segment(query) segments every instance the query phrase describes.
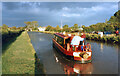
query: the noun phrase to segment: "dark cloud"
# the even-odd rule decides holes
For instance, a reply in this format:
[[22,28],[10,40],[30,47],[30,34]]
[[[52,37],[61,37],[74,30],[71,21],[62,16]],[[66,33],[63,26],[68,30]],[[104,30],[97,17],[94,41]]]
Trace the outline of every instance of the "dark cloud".
[[120,0],[118,3],[118,10],[120,10]]
[[53,26],[60,25],[61,17],[62,15],[63,25],[66,24],[67,24],[71,26],[75,24],[76,23],[80,25],[82,24],[87,25],[95,24],[95,23],[99,22],[103,22],[107,19],[108,19],[116,12],[118,7],[118,3],[112,2],[3,2],[2,11],[2,23],[5,24],[12,26],[16,25],[17,26],[25,26],[24,21],[39,21],[39,24],[43,26],[51,25]]
[[2,3],[2,4],[5,10],[6,9],[10,10],[19,9],[20,8],[20,4],[17,2],[6,2]]

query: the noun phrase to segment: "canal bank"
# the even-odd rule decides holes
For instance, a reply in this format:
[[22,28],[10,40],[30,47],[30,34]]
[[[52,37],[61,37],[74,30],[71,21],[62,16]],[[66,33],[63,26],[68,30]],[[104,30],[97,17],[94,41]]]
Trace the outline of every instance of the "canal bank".
[[26,31],[24,32],[22,32],[22,34],[16,38],[17,39],[13,41],[15,42],[7,43],[5,44],[7,45],[2,46],[2,51],[5,51],[2,54],[2,72],[3,76],[5,74],[9,75],[10,74],[44,74],[44,71],[43,66],[40,60],[40,58],[39,60],[34,49],[30,41],[30,39]]
[[[101,36],[97,34],[90,34],[86,33],[86,38],[87,40],[91,40],[95,41],[108,43],[115,44],[120,44],[120,35],[116,36],[115,34],[109,35],[104,35],[103,37],[99,37]],[[42,33],[53,34],[58,32],[51,31],[53,32],[49,31],[32,31],[34,32],[38,32]],[[70,34],[76,35],[74,34],[76,33],[71,33],[67,32]],[[81,35],[80,34],[80,36],[81,36]]]
[[83,74],[113,74],[113,76],[118,74],[118,51],[120,51],[120,49],[118,45],[113,45],[105,43],[92,41],[88,40],[87,39],[87,43],[90,43],[92,48],[91,47],[92,51],[92,62],[88,64],[79,64],[75,62],[69,60],[65,58],[65,57],[55,51],[58,51],[52,47],[52,41],[53,35],[49,34],[42,33],[38,32],[28,32],[29,36],[31,40],[31,42],[38,56],[38,58],[40,58],[43,63],[43,65],[46,71],[46,74],[63,74],[72,73],[76,74],[74,73]]
[[114,44],[120,44],[120,35],[116,36],[115,34],[111,35],[103,35],[103,37],[99,37],[101,36],[97,34],[86,34],[86,39],[89,40],[97,41],[102,42]]

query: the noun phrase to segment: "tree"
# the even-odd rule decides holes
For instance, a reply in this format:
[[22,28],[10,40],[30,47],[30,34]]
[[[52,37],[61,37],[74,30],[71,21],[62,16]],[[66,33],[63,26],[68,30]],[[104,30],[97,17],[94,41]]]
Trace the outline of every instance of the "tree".
[[83,30],[85,31],[86,30],[87,33],[87,30],[85,28],[85,26],[86,25],[82,25]]
[[48,31],[57,31],[57,29],[56,28],[51,26],[50,30]]
[[30,28],[32,24],[31,22],[23,22],[26,24],[27,28]]
[[68,25],[64,25],[63,28],[63,29],[68,28],[70,27]]
[[54,27],[54,30],[58,32],[59,30],[60,32],[60,28],[58,24],[55,29]]
[[78,24],[74,24],[73,29],[74,30],[78,30]]
[[38,27],[38,21],[32,21],[33,27],[36,28]]
[[2,29],[7,30],[8,28],[9,27],[5,24],[3,24]]
[[14,26],[10,28],[13,30],[15,30],[18,29]]
[[5,24],[3,24],[2,27],[2,34],[8,34],[8,26]]
[[64,28],[63,31],[67,32],[71,32],[71,28]]
[[56,28],[58,31],[60,29],[59,25],[57,25]]
[[24,30],[24,27],[19,27],[16,29],[23,30]]
[[108,31],[113,32],[117,29],[119,29],[120,31],[120,10],[118,11],[113,15],[115,16],[110,16],[112,17],[108,20],[106,19],[105,23],[101,23],[93,24],[88,27],[85,27],[83,24],[82,27],[84,30],[84,31],[88,32],[89,30],[89,32],[96,31]]
[[110,23],[113,22],[113,23],[116,22],[120,22],[120,10],[118,10],[114,15],[113,17],[112,15],[108,22]]
[[72,31],[71,30],[71,27],[70,29],[68,25],[64,25],[63,27],[63,31],[68,32]]
[[114,29],[113,25],[109,25],[111,24],[108,25],[104,27],[104,31],[109,31],[113,32],[114,30]]
[[53,27],[49,25],[47,26],[45,31],[50,31],[52,28]]

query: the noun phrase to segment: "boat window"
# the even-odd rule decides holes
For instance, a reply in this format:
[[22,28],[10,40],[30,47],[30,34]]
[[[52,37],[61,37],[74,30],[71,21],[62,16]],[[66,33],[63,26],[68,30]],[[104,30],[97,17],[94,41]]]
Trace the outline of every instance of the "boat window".
[[54,38],[57,42],[57,35],[56,37],[55,34],[53,40]]
[[55,38],[55,35],[53,35],[53,38]]
[[57,36],[55,36],[55,40],[57,41]]
[[69,38],[65,40],[65,44],[70,43],[70,38]]
[[57,37],[57,42],[62,46],[64,46],[64,39],[63,39],[59,37]]
[[53,36],[54,40],[56,36],[54,34]]

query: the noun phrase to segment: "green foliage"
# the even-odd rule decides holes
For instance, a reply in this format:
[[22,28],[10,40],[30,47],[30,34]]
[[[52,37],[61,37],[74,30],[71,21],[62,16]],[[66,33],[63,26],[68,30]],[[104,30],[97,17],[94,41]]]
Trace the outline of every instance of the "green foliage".
[[78,24],[74,24],[73,28],[74,32],[76,30],[78,30]]
[[51,27],[50,31],[57,31],[57,29],[55,27]]
[[34,28],[33,30],[38,30],[38,28]]
[[15,30],[18,29],[14,26],[10,28],[13,30]]
[[63,29],[68,28],[70,27],[68,25],[64,25],[63,28]]
[[8,28],[9,27],[5,24],[3,24],[2,29],[7,30]]
[[37,28],[38,26],[38,21],[32,21],[32,24],[34,28]]
[[71,28],[64,28],[63,31],[67,32],[71,32]]
[[27,21],[29,22],[23,22],[26,24],[26,28],[29,29],[34,29],[38,27],[38,21],[31,21],[33,22]]
[[119,29],[120,31],[120,10],[113,15],[115,16],[111,16],[111,17],[108,22],[106,19],[105,23],[99,23],[88,26],[90,27],[85,27],[83,24],[82,27],[84,30],[84,31],[88,32],[97,31],[106,31],[115,32],[116,29]]
[[[42,71],[43,67],[43,66],[40,61],[38,66],[38,58],[36,58],[35,51],[32,45],[31,44],[30,39],[27,33],[28,32],[25,32],[23,33],[18,37],[16,38],[16,42],[15,40],[12,44],[8,43],[10,42],[6,43],[8,45],[2,45],[3,48],[2,49],[4,48],[4,53],[2,55],[2,63],[3,65],[1,66],[5,68],[2,68],[2,72],[3,76],[5,74],[27,74],[25,75],[30,74],[43,74],[44,72]],[[9,44],[9,49],[7,49],[7,48]]]
[[87,40],[91,40],[100,41],[111,43],[120,43],[120,36],[105,36],[101,37],[97,34],[87,34],[86,37]]
[[29,28],[32,23],[30,22],[23,22],[26,24],[27,28]]
[[8,41],[12,38],[17,36],[20,35],[23,30],[24,30],[23,27],[20,27],[16,28],[15,26],[11,27],[6,26],[8,25],[3,24],[2,29],[2,41],[4,42]]
[[55,26],[57,27],[53,27],[49,25],[48,25],[45,30],[45,31],[49,31],[60,32],[61,31],[59,25]]
[[[101,23],[93,24],[87,27],[84,25],[81,26],[83,29],[83,31],[91,33],[91,32],[95,31],[96,32],[100,31],[105,32],[103,31],[108,32],[108,31],[111,32],[115,32],[116,29],[119,29],[120,32],[120,10],[113,15],[115,16],[110,16],[112,17],[108,20],[106,19],[104,23]],[[69,25],[65,25],[64,24],[63,29],[61,29],[60,28],[57,24],[56,28],[55,28],[51,26],[50,25],[46,27],[46,31],[56,31],[54,32],[63,31],[69,32],[73,31],[71,32],[76,31],[80,31],[79,28],[81,27],[77,25],[79,24],[75,24],[71,27],[67,26]],[[31,24],[29,22],[26,24]],[[107,40],[105,39],[104,39],[105,41]]]
[[55,31],[60,31],[60,28],[58,24],[55,29]]
[[117,10],[119,11],[115,13],[113,17],[112,15],[109,21],[108,20],[109,23],[116,22],[120,22],[120,10]]
[[108,22],[110,23],[118,21],[116,20],[118,19],[114,16],[111,16],[110,20]]
[[47,26],[45,31],[50,31],[52,28],[53,30],[52,26],[49,25]]
[[63,31],[67,32],[71,32],[71,27],[70,29],[68,25],[64,25],[63,27]]
[[114,26],[110,24],[108,24],[104,27],[104,31],[112,31],[110,32],[115,31]]
[[85,25],[82,25],[83,30],[85,27]]

